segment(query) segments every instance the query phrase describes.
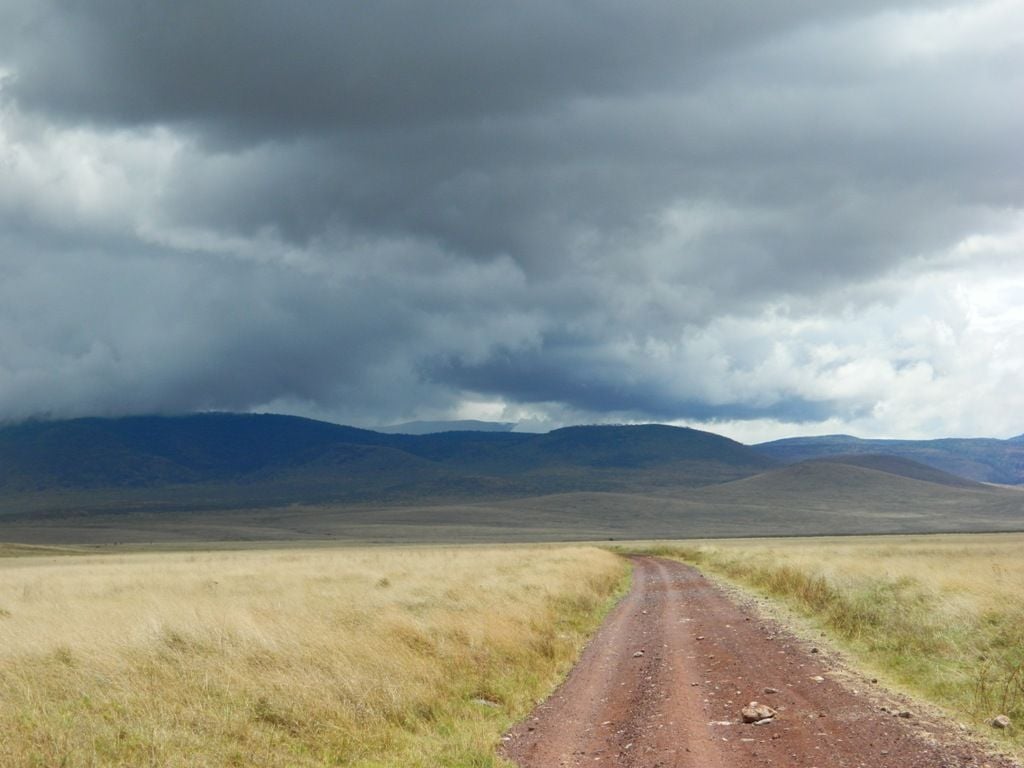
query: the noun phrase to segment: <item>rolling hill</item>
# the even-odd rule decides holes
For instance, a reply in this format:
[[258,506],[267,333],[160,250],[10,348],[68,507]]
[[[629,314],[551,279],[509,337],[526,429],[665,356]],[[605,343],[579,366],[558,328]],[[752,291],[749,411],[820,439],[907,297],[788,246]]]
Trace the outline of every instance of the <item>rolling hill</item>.
[[[978,483],[902,456],[874,454],[853,437],[837,440],[831,445],[856,448],[788,464],[715,434],[658,425],[573,427],[542,434],[470,431],[423,434],[390,434],[279,415],[206,414],[187,416],[33,422],[0,428],[0,540],[42,544],[81,543],[348,539],[361,541],[615,539],[1008,530],[1024,530],[1024,490]],[[786,460],[807,445],[784,441]]]
[[892,475],[960,488],[983,488],[984,484],[925,465],[910,459],[882,454],[842,454],[825,458],[810,459],[803,463],[829,463],[860,467]]
[[[840,461],[813,461],[772,469],[749,477],[725,483],[661,493],[568,493],[480,505],[487,514],[517,520],[528,527],[587,532],[592,538],[674,538],[728,536],[772,536],[1024,530],[1024,489],[997,487],[962,480],[909,461],[888,461],[888,457],[877,457],[870,462],[881,469]],[[463,510],[461,522],[486,520]]]
[[707,432],[655,425],[574,427],[541,434],[469,431],[419,435],[382,433],[282,415],[201,414],[176,417],[154,416],[24,423],[0,429],[0,509],[5,512],[117,508],[210,508],[337,501],[364,502],[516,496],[583,490],[635,490],[640,488],[687,487],[740,478],[773,466],[776,462],[736,442]]
[[765,455],[784,463],[794,463],[810,459],[842,455],[883,454],[915,461],[952,474],[980,482],[1018,485],[1024,483],[1024,441],[1020,437],[1007,440],[987,438],[950,438],[931,440],[890,440],[862,439],[846,435],[789,438],[752,446]]
[[366,504],[318,503],[197,510],[132,508],[99,509],[85,515],[69,513],[23,514],[0,518],[0,539],[39,545],[65,544],[108,545],[112,542],[180,546],[196,541],[209,542],[310,541],[350,541],[364,543],[444,541],[532,541],[786,536],[1001,531],[1024,531],[1024,490],[984,485],[957,487],[844,463],[809,461],[718,485],[639,492],[578,491],[513,498],[467,496],[461,500]]

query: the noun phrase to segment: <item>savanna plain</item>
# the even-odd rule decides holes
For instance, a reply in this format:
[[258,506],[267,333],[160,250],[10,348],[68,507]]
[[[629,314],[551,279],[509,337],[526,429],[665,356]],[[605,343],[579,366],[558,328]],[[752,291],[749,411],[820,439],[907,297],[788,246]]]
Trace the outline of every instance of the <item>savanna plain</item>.
[[486,766],[499,764],[493,752],[502,732],[560,679],[627,579],[627,564],[609,552],[587,547],[302,549],[64,556],[11,547],[0,561],[0,765],[7,766]]
[[[0,766],[501,766],[495,750],[502,733],[559,682],[614,601],[628,588],[628,561],[596,545],[305,548],[104,554],[0,545]],[[812,629],[827,633],[855,664],[889,685],[929,700],[1020,754],[1024,694],[1024,534],[641,542],[616,547],[682,559],[710,574],[781,605]],[[995,714],[1007,714],[1016,725],[998,733],[986,725]]]

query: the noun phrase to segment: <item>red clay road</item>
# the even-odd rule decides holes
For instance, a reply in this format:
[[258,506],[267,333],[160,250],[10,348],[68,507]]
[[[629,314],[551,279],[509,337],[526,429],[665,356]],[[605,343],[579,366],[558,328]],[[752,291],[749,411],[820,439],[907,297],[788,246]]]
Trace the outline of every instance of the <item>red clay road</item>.
[[[746,768],[754,766],[797,766],[811,768],[1021,768],[1017,762],[991,755],[963,739],[949,724],[938,724],[915,712],[903,718],[891,712],[913,708],[889,698],[866,681],[845,675],[832,663],[778,626],[740,605],[690,567],[660,558],[636,557],[632,590],[609,616],[562,687],[504,738],[503,755],[524,768],[557,768],[561,766],[619,766],[633,768]],[[741,707],[754,700],[767,704],[779,712],[769,724],[742,724]]]

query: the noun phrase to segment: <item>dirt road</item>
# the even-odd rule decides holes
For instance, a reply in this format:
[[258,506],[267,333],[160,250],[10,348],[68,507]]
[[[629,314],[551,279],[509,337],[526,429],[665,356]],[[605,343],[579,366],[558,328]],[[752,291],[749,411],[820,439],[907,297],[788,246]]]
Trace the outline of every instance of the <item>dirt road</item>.
[[[959,768],[963,766],[1020,768],[1018,763],[992,756],[962,739],[953,727],[929,721],[906,704],[886,697],[868,681],[847,675],[805,643],[738,604],[693,569],[664,559],[635,558],[633,589],[609,617],[566,682],[526,720],[505,736],[504,755],[524,768],[555,768],[559,766],[620,766],[632,768],[745,768],[749,766],[804,766],[818,768]],[[779,713],[766,725],[743,724],[740,708],[756,699]]]

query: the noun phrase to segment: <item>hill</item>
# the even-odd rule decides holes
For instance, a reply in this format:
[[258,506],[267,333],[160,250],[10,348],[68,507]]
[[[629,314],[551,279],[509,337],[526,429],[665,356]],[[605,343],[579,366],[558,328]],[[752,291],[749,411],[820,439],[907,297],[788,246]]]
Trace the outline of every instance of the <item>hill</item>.
[[920,532],[1018,529],[1024,526],[1024,491],[982,485],[966,486],[926,480],[857,465],[830,461],[808,461],[692,493],[690,499],[701,499],[750,518],[757,516],[757,509],[763,510],[761,519],[775,519],[777,528],[800,528],[805,533]]
[[841,454],[819,459],[811,459],[806,463],[830,463],[861,467],[893,475],[959,488],[979,488],[984,487],[982,483],[955,475],[909,459],[883,454]]
[[842,455],[884,454],[917,462],[951,474],[981,482],[1017,485],[1024,484],[1024,440],[1017,438],[1002,440],[987,438],[948,438],[932,440],[884,440],[862,439],[846,435],[790,438],[752,446],[765,455],[784,463],[793,463],[810,459],[832,457]]
[[[831,461],[809,461],[726,483],[659,494],[575,493],[503,502],[496,506],[515,510],[518,519],[531,528],[544,527],[564,531],[578,529],[595,538],[674,538],[736,536],[772,536],[1024,530],[1024,491],[960,481],[937,473],[932,482],[884,470]],[[917,471],[912,465],[889,465],[888,470]]]
[[8,491],[134,487],[152,487],[248,477],[270,469],[285,469],[303,465],[337,444],[386,445],[372,432],[305,419],[272,415],[204,414],[181,417],[146,416],[115,419],[87,418],[62,421],[34,421],[0,428],[0,489]]
[[495,422],[475,420],[450,420],[448,421],[414,421],[380,427],[376,431],[387,434],[403,434],[420,435],[456,431],[511,432],[516,426],[515,422]]
[[71,514],[17,515],[2,519],[2,538],[36,545],[133,543],[181,546],[194,541],[248,542],[294,540],[375,542],[474,541],[532,541],[785,536],[1000,531],[1024,531],[1024,490],[992,486],[957,487],[836,462],[805,462],[719,485],[641,492],[574,491],[521,498],[467,498],[461,501],[390,504],[320,504],[192,511],[99,510],[83,516]]
[[697,430],[660,426],[574,427],[543,434],[466,431],[418,435],[382,433],[289,416],[242,414],[201,414],[177,417],[155,416],[26,423],[0,428],[0,508],[4,513],[110,509],[207,509],[299,503],[412,501],[521,496],[581,490],[635,490],[640,488],[691,487],[751,475],[775,462],[729,439]]
[[[733,441],[707,432],[658,425],[570,427],[543,434],[467,431],[420,435],[388,434],[280,415],[204,414],[189,416],[35,422],[0,428],[0,539],[35,544],[336,539],[366,541],[608,539],[1014,530],[1024,530],[1024,490],[980,484],[904,457],[871,453],[855,438],[836,439],[830,444],[848,450],[788,465]],[[796,441],[787,443],[789,451],[807,449]]]

